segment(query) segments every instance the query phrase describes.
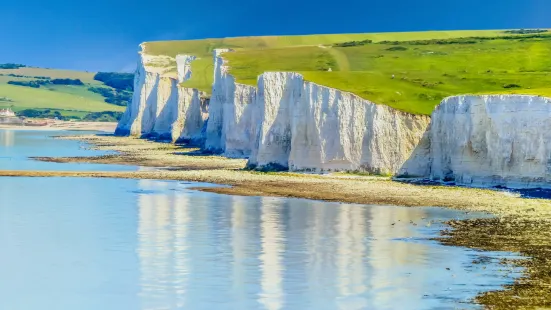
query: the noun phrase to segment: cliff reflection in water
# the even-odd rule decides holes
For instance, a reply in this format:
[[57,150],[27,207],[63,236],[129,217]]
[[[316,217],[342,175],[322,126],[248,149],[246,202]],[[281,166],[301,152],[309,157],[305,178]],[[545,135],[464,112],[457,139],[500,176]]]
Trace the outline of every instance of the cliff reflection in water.
[[[440,291],[443,285],[454,287],[456,281],[468,281],[445,273],[448,266],[456,268],[458,273],[464,263],[453,249],[409,238],[422,237],[432,209],[417,209],[333,204],[313,201],[258,197],[235,197],[191,192],[183,186],[175,188],[173,182],[139,181],[142,190],[138,197],[139,210],[138,247],[141,275],[141,299],[144,309],[203,307],[252,309],[315,308],[331,308],[350,309],[383,308],[407,304],[414,308],[423,308],[425,304],[440,306],[439,293],[431,297],[430,291]],[[466,299],[465,295],[458,294],[453,298]]]
[[15,143],[15,135],[14,131],[10,130],[0,130],[0,146],[9,147],[13,146]]
[[[508,253],[475,252],[465,248],[447,247],[426,239],[437,236],[442,226],[438,224],[427,225],[430,221],[466,217],[462,212],[435,208],[412,208],[352,205],[293,199],[257,197],[239,197],[191,191],[188,187],[197,185],[182,182],[83,178],[0,178],[0,275],[0,309],[41,309],[46,303],[50,308],[59,310],[135,309],[441,309],[474,307],[469,301],[479,292],[495,290],[512,281],[516,275],[503,271],[497,261]],[[46,133],[15,131],[15,147],[4,147],[3,169],[94,169],[93,165],[39,165],[27,157],[36,155],[75,156],[88,151],[78,149],[78,142],[47,140]],[[3,141],[10,141],[11,134],[0,131]],[[478,259],[481,263],[472,265],[472,261]]]

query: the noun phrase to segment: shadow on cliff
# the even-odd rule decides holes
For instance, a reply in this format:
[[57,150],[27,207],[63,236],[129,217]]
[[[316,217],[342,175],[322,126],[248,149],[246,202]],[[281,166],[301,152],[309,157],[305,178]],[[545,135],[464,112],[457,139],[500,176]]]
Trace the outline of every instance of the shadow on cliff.
[[[224,103],[223,111],[225,120],[223,130],[223,136],[225,148],[224,155],[231,158],[250,158],[258,133],[260,125],[255,122],[255,108],[259,107],[256,100],[257,92],[256,88],[247,94],[243,91],[240,93],[236,94],[237,87],[233,87],[231,93],[228,94],[227,98],[233,98],[233,104]],[[241,111],[241,113],[238,113],[238,106]]]
[[[190,146],[194,146],[204,148],[206,137],[206,127],[208,123],[208,117],[204,117],[204,114],[208,116],[209,110],[210,99],[201,96],[201,92],[196,89],[193,89],[193,93],[191,99],[190,106],[187,113],[185,114],[185,118],[182,129],[176,142],[180,144],[186,144]],[[194,128],[190,132],[189,128]]]
[[[170,93],[169,97],[165,99],[165,103],[162,108],[160,112],[156,117],[152,132],[148,134],[148,138],[159,141],[165,141],[172,142],[172,135],[171,131],[172,123],[176,120],[178,105],[178,96],[177,81],[171,78],[167,78],[170,82]],[[160,80],[157,80],[157,86],[160,85]],[[156,107],[158,107],[158,99],[157,103]]]
[[155,123],[156,114],[157,108],[157,103],[158,87],[160,78],[158,74],[155,79],[155,82],[150,93],[148,94],[145,102],[145,106],[141,120],[140,133],[140,138],[147,138],[150,133],[154,127]]
[[[281,91],[285,94],[280,98],[278,103],[269,107],[267,106],[265,97],[257,112],[264,116],[258,126],[255,142],[252,144],[253,152],[250,158],[254,158],[253,162],[249,161],[246,168],[265,171],[282,171],[289,170],[289,162],[292,138],[291,129],[291,115],[290,110],[296,103],[291,104],[291,100],[295,97],[296,90],[291,87],[292,78],[287,80]],[[265,124],[267,108],[274,108],[275,105],[277,109],[276,115],[272,123],[267,131],[262,128]],[[259,82],[259,88],[264,92],[264,86],[260,84],[265,82]],[[264,137],[261,132],[267,132]],[[291,88],[290,92],[284,91]]]
[[394,177],[407,179],[408,178],[429,178],[431,173],[431,161],[430,150],[431,146],[430,135],[430,125],[429,125],[423,135],[421,139],[412,152],[410,156],[402,165],[398,170]]
[[[293,159],[289,164],[289,168],[298,171],[315,171],[322,168],[322,140],[330,140],[322,134],[328,129],[334,133],[333,129],[338,127],[333,120],[339,119],[338,117],[332,118],[327,118],[323,115],[316,115],[314,105],[299,100],[291,105],[291,111],[298,111],[297,116],[291,119],[291,126],[292,130],[291,137],[291,145],[290,158]],[[329,108],[329,89],[310,88],[310,93],[311,98],[317,98],[321,97],[321,111],[327,111]],[[337,131],[337,141],[339,141],[341,133]],[[314,124],[319,124],[319,129]],[[301,94],[301,97],[306,94]],[[332,100],[337,100],[337,97]]]

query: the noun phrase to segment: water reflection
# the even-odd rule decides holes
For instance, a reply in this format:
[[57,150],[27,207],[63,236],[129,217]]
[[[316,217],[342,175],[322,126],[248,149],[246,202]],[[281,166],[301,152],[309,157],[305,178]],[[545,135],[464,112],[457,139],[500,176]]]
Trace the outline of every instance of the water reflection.
[[[139,217],[138,233],[139,237],[138,253],[140,261],[142,309],[178,309],[182,308],[229,309],[285,309],[289,308],[342,309],[428,309],[452,306],[459,302],[466,302],[482,289],[498,288],[501,282],[479,280],[496,272],[496,268],[487,271],[477,270],[477,281],[472,281],[467,267],[475,254],[463,249],[445,247],[422,239],[434,235],[437,230],[428,220],[451,218],[456,212],[438,209],[413,209],[393,207],[372,207],[272,198],[224,196],[192,192],[185,187],[171,182],[139,181],[142,193],[138,195]],[[454,276],[445,270],[453,268]]]
[[[351,205],[282,198],[238,197],[210,194],[189,190],[194,184],[141,180],[50,178],[0,178],[0,309],[40,310],[45,304],[55,310],[188,309],[428,309],[470,308],[474,305],[466,303],[479,292],[498,289],[519,274],[504,273],[498,263],[499,253],[476,252],[461,248],[445,247],[426,239],[436,236],[441,225],[428,222],[466,216],[451,210]],[[8,132],[0,130],[0,169],[102,169],[112,166],[42,163],[29,160],[29,156],[74,156],[96,154],[79,148],[79,142],[52,140],[47,136],[54,133],[28,132]],[[470,263],[481,256],[494,258],[475,265]]]
[[282,283],[284,268],[282,253],[284,253],[286,240],[282,220],[282,211],[281,206],[278,202],[268,198],[262,198],[261,233],[261,252],[260,256],[262,277],[261,283],[262,291],[260,295],[260,303],[264,305],[265,309],[274,310],[282,309],[283,304],[283,288]]
[[68,140],[53,139],[52,136],[63,135],[68,135],[85,134],[90,132],[48,131],[38,131],[12,130],[0,129],[0,169],[11,170],[97,170],[105,171],[108,170],[117,170],[124,171],[135,170],[135,167],[130,166],[108,165],[92,164],[70,163],[64,164],[36,161],[28,157],[44,157],[89,156],[109,154],[109,152],[85,149],[86,145],[78,141]]
[[368,302],[364,294],[367,290],[366,284],[368,283],[366,273],[367,263],[364,259],[368,256],[366,239],[368,224],[370,222],[366,214],[369,209],[349,206],[342,206],[339,210],[335,229],[337,233],[338,242],[337,253],[337,279],[339,279],[338,290],[341,297],[339,304],[339,309],[365,309]]
[[424,259],[430,257],[430,249],[428,245],[422,243],[404,242],[394,242],[389,247],[389,239],[410,238],[420,235],[416,230],[416,226],[429,224],[422,220],[427,216],[425,211],[421,209],[398,209],[393,212],[373,212],[369,234],[372,236],[369,249],[375,254],[369,261],[371,268],[370,287],[375,293],[370,301],[374,305],[389,305],[399,302],[406,303],[413,308],[423,306],[418,302],[423,296],[423,292],[426,288],[424,281],[426,277],[421,274],[417,277],[411,275],[417,271],[425,269],[423,265]]
[[187,253],[188,253],[189,245],[187,241],[187,237],[189,233],[188,230],[190,219],[189,208],[192,203],[189,196],[176,195],[175,200],[175,211],[174,209],[175,224],[174,231],[175,235],[174,248],[175,270],[174,274],[176,278],[175,285],[176,298],[178,307],[183,308],[185,305],[185,296],[187,292],[187,278],[189,274],[189,265]]
[[9,147],[14,145],[15,143],[15,135],[14,131],[10,130],[0,130],[0,145],[5,147]]
[[188,197],[184,195],[179,195],[169,192],[159,195],[151,194],[152,191],[168,191],[170,183],[141,180],[138,185],[146,192],[138,194],[139,216],[138,236],[139,240],[138,255],[140,260],[141,280],[141,293],[143,309],[157,309],[161,306],[170,309],[180,308],[184,306],[188,272],[188,223],[190,219]]
[[258,209],[249,207],[252,199],[256,203],[261,203],[262,198],[254,197],[239,197],[236,196],[227,198],[231,200],[231,234],[232,272],[231,277],[233,280],[231,286],[231,293],[234,297],[236,309],[253,309],[258,306],[256,299],[251,297],[258,293],[258,284],[259,270],[255,268],[248,268],[247,265],[260,265],[261,262],[260,257],[249,256],[253,253],[260,251],[261,245],[257,242],[261,237],[260,230],[252,224],[259,219],[259,214]]

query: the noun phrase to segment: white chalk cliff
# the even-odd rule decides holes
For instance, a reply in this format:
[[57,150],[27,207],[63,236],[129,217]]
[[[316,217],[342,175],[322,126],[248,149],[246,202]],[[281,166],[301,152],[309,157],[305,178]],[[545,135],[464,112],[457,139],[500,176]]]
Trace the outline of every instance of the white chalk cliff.
[[206,94],[194,89],[183,87],[179,84],[192,77],[190,62],[195,60],[195,56],[178,55],[176,59],[166,56],[151,56],[142,52],[135,75],[134,86],[134,93],[132,102],[127,108],[116,129],[116,135],[128,135],[140,137],[150,137],[174,142],[179,140],[190,141],[194,143],[201,143],[204,139],[203,131],[208,115]]
[[191,65],[193,61],[197,59],[197,57],[196,56],[188,55],[177,55],[175,59],[176,60],[178,76],[178,80],[179,82],[183,82],[189,80],[191,77],[192,70],[191,69]]
[[259,76],[257,87],[236,83],[223,57],[223,53],[232,52],[228,48],[214,51],[214,80],[210,104],[204,100],[205,95],[197,90],[181,87],[179,83],[192,77],[191,63],[197,58],[187,55],[180,55],[175,58],[164,56],[153,56],[142,53],[135,78],[135,93],[132,103],[127,109],[117,128],[117,134],[177,141],[204,142],[204,149],[211,152],[221,153],[229,157],[249,157],[249,168],[289,169],[295,171],[362,171],[389,174],[396,172],[410,156],[422,137],[429,122],[429,117],[404,113],[383,105],[378,105],[349,93],[305,81],[301,74],[286,72],[268,72]]
[[214,81],[212,89],[212,96],[209,105],[209,117],[206,135],[205,150],[217,153],[224,153],[225,156],[232,157],[247,157],[251,155],[258,126],[258,115],[255,110],[256,104],[256,88],[252,86],[236,83],[234,78],[229,72],[229,68],[222,57],[222,53],[232,51],[228,49],[219,49],[214,51]]
[[189,55],[179,55],[175,58],[141,54],[136,73],[134,96],[117,128],[117,134],[190,142],[202,145],[205,150],[221,153],[230,157],[249,157],[249,167],[306,171],[336,171],[347,170],[426,177],[436,180],[452,180],[460,184],[475,186],[550,187],[551,181],[551,99],[534,96],[509,95],[475,96],[458,96],[445,99],[433,112],[430,128],[428,117],[404,113],[383,105],[378,105],[352,94],[306,81],[298,73],[268,72],[259,76],[257,87],[236,83],[222,55],[232,50],[224,49],[214,51],[214,80],[210,105],[204,93],[195,89],[182,87],[180,83],[192,77],[191,64],[197,57]]
[[358,171],[430,178],[434,180],[448,180],[471,186],[543,187],[551,189],[551,99],[535,96],[512,95],[458,96],[447,98],[434,110],[432,118],[402,112],[383,105],[376,104],[353,94],[305,81],[302,75],[289,72],[267,72],[259,76],[256,87],[237,83],[223,57],[230,49],[219,49],[214,52],[214,80],[210,102],[201,91],[180,86],[193,76],[192,63],[197,57],[190,55],[179,55],[175,58],[164,56],[153,56],[141,53],[135,77],[134,96],[117,128],[116,134],[196,143],[206,150],[227,156],[249,158],[249,168],[286,169],[297,171]]
[[415,115],[399,111],[384,105],[379,105],[352,94],[309,82],[303,82],[301,98],[292,109],[294,113],[291,130],[292,134],[291,151],[289,163],[292,170],[354,170],[386,174],[394,174],[411,155],[426,130],[430,120],[427,116]]
[[412,175],[420,171],[434,180],[447,180],[470,186],[502,186],[514,188],[551,187],[551,99],[536,96],[520,95],[490,95],[486,96],[459,96],[447,98],[433,111],[428,143],[418,146],[418,153],[424,155],[410,160],[405,166],[402,173],[410,169],[419,169]]
[[259,76],[257,87],[236,83],[223,59],[223,53],[229,50],[217,50],[214,56],[215,69],[212,96],[209,108],[209,117],[205,149],[232,157],[249,157],[249,166],[257,168],[278,168],[296,171],[329,171],[352,170],[391,174],[397,171],[409,157],[423,135],[429,122],[429,117],[404,113],[383,105],[378,105],[349,93],[305,81],[302,75],[296,73],[268,72]]

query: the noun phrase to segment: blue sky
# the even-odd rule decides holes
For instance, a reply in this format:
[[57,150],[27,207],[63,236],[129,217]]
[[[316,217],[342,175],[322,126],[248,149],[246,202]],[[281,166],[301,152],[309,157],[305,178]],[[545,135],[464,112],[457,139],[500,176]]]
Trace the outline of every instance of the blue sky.
[[257,35],[333,33],[404,31],[470,29],[542,28],[551,28],[551,1],[545,0],[343,0],[336,1],[312,0],[231,0],[201,0],[197,1],[173,0],[140,1],[112,0],[77,1],[72,0],[4,0],[0,10],[1,21],[0,40],[0,63],[15,62],[36,66],[95,71],[130,71],[135,67],[138,44],[145,41]]

